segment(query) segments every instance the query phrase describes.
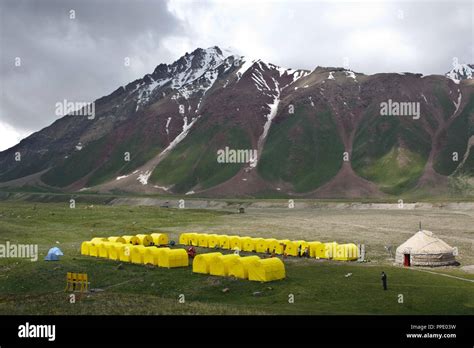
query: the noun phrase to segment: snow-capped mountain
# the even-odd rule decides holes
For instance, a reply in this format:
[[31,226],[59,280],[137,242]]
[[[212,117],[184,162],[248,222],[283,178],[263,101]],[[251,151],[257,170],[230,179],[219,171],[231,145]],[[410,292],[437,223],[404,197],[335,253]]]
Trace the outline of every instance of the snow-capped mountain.
[[[448,175],[474,175],[474,154],[473,85],[464,81],[472,76],[472,65],[458,65],[445,76],[412,74],[386,74],[364,75],[347,69],[332,67],[318,67],[312,71],[279,67],[269,62],[236,54],[218,47],[211,47],[187,53],[172,64],[159,64],[152,73],[119,88],[109,95],[95,100],[95,118],[67,115],[46,128],[28,137],[12,148],[0,153],[0,187],[25,186],[45,187],[69,191],[84,190],[104,192],[126,191],[130,192],[232,196],[281,195],[312,197],[353,197],[398,194],[414,190],[442,190],[448,187]],[[409,102],[418,105],[419,115],[381,116],[380,104],[388,101]],[[248,161],[218,162],[215,155],[223,149],[255,151],[256,157]],[[458,153],[458,161],[453,161],[453,152]],[[21,161],[15,159],[20,153]]]
[[472,64],[460,64],[458,63],[454,65],[454,67],[447,74],[446,72],[446,76],[454,81],[454,82],[459,83],[459,81],[467,79],[472,79],[473,77],[474,69],[474,65]]

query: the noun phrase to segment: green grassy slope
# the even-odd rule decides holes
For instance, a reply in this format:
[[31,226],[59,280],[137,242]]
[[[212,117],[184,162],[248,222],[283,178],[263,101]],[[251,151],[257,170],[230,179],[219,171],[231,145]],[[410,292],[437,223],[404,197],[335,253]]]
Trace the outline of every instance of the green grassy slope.
[[[46,183],[52,186],[64,187],[69,185],[92,172],[85,186],[92,186],[100,184],[117,176],[129,173],[159,153],[161,149],[161,143],[158,136],[146,137],[146,126],[139,122],[134,128],[132,133],[119,141],[114,138],[114,133],[99,139],[88,144],[80,151],[75,152],[60,164],[49,171],[42,176],[42,180]],[[125,152],[130,152],[130,161],[125,161]]]
[[264,178],[271,181],[277,181],[281,180],[292,184],[296,192],[305,192],[313,190],[327,182],[336,175],[342,164],[344,148],[329,110],[315,115],[311,113],[311,109],[297,107],[294,114],[279,122],[274,122],[271,127],[258,165],[258,172]]
[[421,175],[430,151],[431,144],[429,135],[423,129],[421,123],[411,119],[404,119],[400,117],[386,116],[380,116],[378,106],[373,104],[368,108],[366,116],[359,126],[356,133],[353,147],[352,164],[355,171],[361,176],[378,184],[381,190],[387,193],[396,194],[406,191],[413,187]]
[[203,128],[199,128],[189,134],[154,170],[150,178],[151,182],[166,186],[175,184],[173,190],[178,193],[185,193],[199,183],[202,188],[212,187],[229,179],[237,173],[244,164],[240,163],[218,163],[217,158],[217,150],[223,149],[227,146],[231,149],[239,150],[251,149],[250,139],[243,129],[236,126],[232,128],[225,129],[217,125],[207,129]]
[[[451,175],[463,159],[465,153],[467,148],[467,144],[470,136],[474,135],[474,94],[469,96],[469,102],[456,119],[452,123],[445,133],[442,149],[435,160],[434,167],[437,172],[444,175]],[[474,171],[474,167],[471,159],[468,159],[465,164],[463,170],[464,173],[471,173]],[[453,153],[458,152],[458,161],[453,161]]]

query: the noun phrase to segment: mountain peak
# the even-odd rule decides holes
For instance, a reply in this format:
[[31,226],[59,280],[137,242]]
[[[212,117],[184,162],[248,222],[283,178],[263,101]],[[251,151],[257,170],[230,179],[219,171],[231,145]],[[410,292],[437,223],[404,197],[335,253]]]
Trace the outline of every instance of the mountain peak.
[[474,71],[474,64],[464,64],[456,63],[451,70],[447,73],[446,74],[447,77],[451,79],[456,83],[458,83],[462,80],[468,79],[472,79]]

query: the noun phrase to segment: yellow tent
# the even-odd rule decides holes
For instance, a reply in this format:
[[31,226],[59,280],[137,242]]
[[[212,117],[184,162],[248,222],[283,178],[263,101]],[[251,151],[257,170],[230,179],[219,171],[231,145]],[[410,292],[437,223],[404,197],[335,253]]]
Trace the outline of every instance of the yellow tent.
[[159,247],[161,248],[156,248],[158,249],[157,254],[158,262],[158,266],[160,266],[161,268],[160,260],[165,257],[163,256],[166,254],[171,250],[169,247]]
[[201,247],[208,247],[208,235],[206,234],[199,234],[198,239],[198,246]]
[[112,242],[107,246],[108,252],[108,258],[112,260],[119,260],[120,258],[120,248],[125,244],[117,242],[116,242]]
[[231,276],[242,279],[248,279],[248,269],[249,265],[253,262],[261,259],[257,256],[246,256],[248,257],[244,257],[236,258],[232,259],[228,267],[228,275]]
[[211,248],[219,247],[219,236],[215,234],[210,234],[208,237],[208,247]]
[[90,251],[89,250],[92,244],[93,243],[89,241],[85,241],[81,243],[81,254],[84,255],[90,255]]
[[298,246],[294,241],[290,241],[284,244],[286,245],[285,252],[286,254],[292,256],[298,256]]
[[283,245],[278,240],[274,239],[267,239],[265,240],[266,244],[266,248],[269,249],[270,253],[274,252],[273,251],[277,254],[282,254],[283,250]]
[[160,252],[159,257],[159,266],[162,267],[172,268],[177,267],[188,267],[189,263],[188,255],[185,249],[170,249],[165,252]]
[[213,253],[199,254],[194,257],[193,264],[192,263],[193,271],[194,273],[209,274],[210,270],[210,262],[211,264],[213,258],[223,255],[219,252],[211,252]]
[[294,256],[298,256],[298,250],[301,246],[301,254],[303,253],[306,247],[309,247],[308,243],[306,241],[298,240],[296,241],[292,241],[286,244],[287,245],[286,248],[285,252],[289,255]]
[[231,236],[230,235],[229,240],[230,249],[235,250],[233,249],[237,248],[240,250],[242,250],[242,244],[241,237],[239,236]]
[[[167,245],[169,241],[169,238],[167,234],[165,233],[153,233],[149,235],[153,238],[153,241],[154,245]],[[180,243],[181,245],[181,240]]]
[[108,237],[108,241],[113,242],[122,243],[126,243],[125,239],[121,237],[111,236],[113,237]]
[[324,256],[325,246],[324,248],[324,243],[322,243],[318,241],[311,241],[313,242],[309,242],[310,257],[317,258],[321,258]]
[[227,235],[219,235],[219,247],[223,249],[230,249],[229,238]]
[[96,243],[101,243],[109,240],[106,239],[108,238],[99,237],[95,237],[91,239],[91,242]]
[[278,242],[281,246],[282,250],[282,254],[287,253],[286,248],[286,247],[291,241],[287,239],[283,239],[285,240],[277,240]]
[[145,246],[149,246],[154,244],[153,238],[149,235],[145,234],[139,234],[135,236],[138,238],[139,242],[139,244]]
[[116,246],[116,247],[118,250],[119,256],[119,260],[125,262],[130,262],[130,257],[132,246],[129,244],[124,244],[120,246]]
[[280,259],[275,257],[273,258],[262,259],[254,261],[249,264],[248,272],[249,280],[253,281],[257,281],[266,282],[285,278],[285,267],[283,263]]
[[145,264],[149,264],[157,266],[159,265],[159,248],[153,247],[147,247],[144,253],[144,259],[143,263]]
[[122,237],[125,241],[125,243],[130,244],[137,245],[141,244],[139,242],[139,239],[135,236],[127,235],[122,236]]
[[332,258],[335,260],[344,261],[348,261],[357,260],[359,257],[359,249],[356,244],[351,243],[347,243],[349,244],[341,244],[337,245],[336,250],[335,256]]
[[255,247],[255,251],[259,253],[263,253],[266,252],[267,247],[265,239],[261,238],[253,238],[254,243]]
[[198,246],[198,244],[199,234],[195,233],[188,233],[188,245]]
[[211,275],[220,276],[226,276],[228,275],[229,267],[233,259],[240,258],[240,256],[235,254],[226,254],[228,255],[218,256],[216,257],[211,259],[210,266],[210,273]]
[[91,245],[89,247],[89,255],[94,257],[98,257],[99,256],[100,246],[103,243],[91,242]]
[[255,246],[254,241],[251,237],[241,237],[241,243],[243,252],[244,251],[251,252],[255,250]]
[[145,250],[148,248],[142,245],[136,245],[130,248],[130,259],[132,263],[141,264],[145,263],[144,262],[144,258]]
[[98,251],[99,255],[97,256],[104,258],[108,258],[109,256],[109,247],[111,246],[112,242],[104,242],[98,245]]
[[189,241],[189,233],[181,233],[179,237],[179,244],[184,245],[188,245]]
[[324,257],[322,258],[331,259],[336,255],[337,249],[337,243],[335,242],[330,242],[328,243],[324,243],[325,247]]

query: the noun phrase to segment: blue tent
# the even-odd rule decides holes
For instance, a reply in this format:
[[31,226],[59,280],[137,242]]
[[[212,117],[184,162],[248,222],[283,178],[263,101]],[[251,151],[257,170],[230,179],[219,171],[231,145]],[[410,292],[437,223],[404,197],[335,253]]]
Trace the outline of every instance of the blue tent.
[[61,250],[57,247],[52,247],[48,252],[48,253],[45,258],[46,261],[59,261],[59,256],[63,256],[64,255]]

